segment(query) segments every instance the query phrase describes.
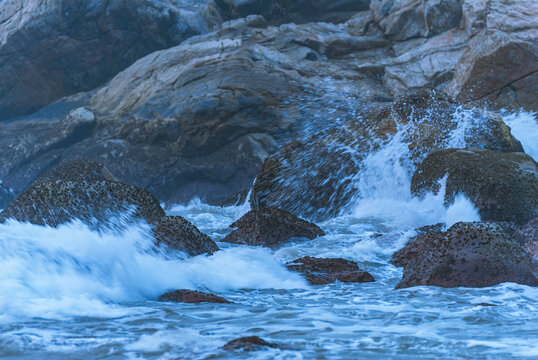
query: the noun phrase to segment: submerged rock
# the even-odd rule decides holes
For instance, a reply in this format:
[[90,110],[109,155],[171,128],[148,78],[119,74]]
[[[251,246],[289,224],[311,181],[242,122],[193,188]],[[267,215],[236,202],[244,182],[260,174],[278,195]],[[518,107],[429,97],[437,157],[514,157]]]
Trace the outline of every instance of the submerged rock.
[[231,351],[238,351],[238,350],[247,352],[259,350],[265,347],[274,348],[278,348],[280,345],[269,343],[262,339],[256,336],[251,336],[249,337],[245,337],[239,338],[229,342],[223,346],[223,349]]
[[523,153],[512,153],[470,148],[468,149],[448,149],[432,153],[419,165],[412,179],[411,189],[414,194],[423,194],[430,191],[439,192],[439,181],[447,174],[445,202],[451,203],[457,194],[463,193],[476,205],[482,220],[507,221],[523,224],[527,222],[538,215],[538,164],[529,156]]
[[367,272],[361,271],[356,263],[348,260],[336,258],[325,259],[323,258],[304,257],[285,264],[290,271],[298,272],[304,275],[308,282],[313,285],[323,285],[339,281],[347,283],[354,283],[375,282],[373,276]]
[[402,279],[396,288],[404,288],[425,285],[445,287],[486,287],[505,282],[511,282],[538,287],[538,279],[536,275],[537,267],[529,255],[518,242],[504,232],[501,226],[496,224],[475,222],[476,223],[457,223],[445,232],[437,229],[420,233],[408,242],[405,247],[394,254],[392,260],[393,265],[405,267]]
[[230,303],[229,301],[221,297],[212,294],[189,290],[175,290],[166,293],[162,295],[158,298],[158,301],[163,302],[193,303]]
[[403,144],[399,150],[388,154],[384,161],[399,164],[410,171],[430,153],[450,146],[452,136],[459,123],[465,120],[466,126],[460,140],[469,146],[504,151],[522,151],[522,145],[511,135],[510,130],[496,114],[474,110],[462,110],[457,103],[439,92],[419,91],[413,94],[403,97],[391,105],[372,112],[367,118],[347,122],[328,131],[324,131],[303,140],[291,142],[278,153],[265,161],[252,190],[251,203],[254,207],[276,207],[289,211],[295,215],[318,219],[324,219],[336,215],[355,197],[368,197],[370,193],[361,193],[357,191],[357,182],[367,170],[363,162],[367,157],[391,142]]
[[172,249],[183,251],[192,256],[203,254],[211,254],[219,250],[217,244],[208,236],[200,232],[197,227],[182,217],[178,216],[164,216],[158,220],[157,226],[153,230],[157,245],[164,245]]
[[254,246],[260,246],[277,247],[286,243],[295,238],[305,238],[311,240],[325,235],[324,231],[316,225],[307,221],[300,219],[289,212],[273,208],[262,208],[264,209],[253,210],[244,215],[242,218],[233,223],[230,227],[235,229],[221,241]]

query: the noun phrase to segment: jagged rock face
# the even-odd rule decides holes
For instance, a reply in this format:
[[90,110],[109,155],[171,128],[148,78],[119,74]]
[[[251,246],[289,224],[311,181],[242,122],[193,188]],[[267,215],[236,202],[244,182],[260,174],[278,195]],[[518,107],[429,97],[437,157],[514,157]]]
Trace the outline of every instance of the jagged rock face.
[[234,18],[244,17],[255,14],[264,16],[271,24],[276,24],[293,23],[300,24],[310,22],[330,22],[337,23],[345,21],[354,15],[356,12],[368,9],[370,0],[297,0],[293,1],[281,0],[217,0],[217,2],[228,16]]
[[162,1],[140,0],[127,1],[115,0],[111,1],[95,0],[82,1],[70,0],[5,0],[0,3],[0,92],[0,120],[33,112],[64,96],[96,88],[139,58],[156,50],[176,45],[188,37],[207,31],[221,21],[209,1]]
[[191,303],[229,303],[231,302],[223,298],[212,294],[189,290],[174,290],[161,295],[157,301],[166,302]]
[[160,219],[153,231],[156,241],[156,245],[164,245],[169,248],[185,252],[191,256],[206,254],[212,254],[220,249],[215,242],[208,236],[202,233],[191,223],[185,219],[179,216],[165,216]]
[[447,174],[445,201],[452,202],[457,194],[463,193],[472,201],[479,210],[482,220],[503,221],[509,221],[524,224],[538,215],[538,165],[531,157],[523,153],[505,153],[497,151],[478,149],[449,149],[430,154],[418,167],[412,179],[411,189],[414,194],[422,194],[428,191],[438,192],[440,186],[438,182]]
[[297,238],[305,238],[311,240],[325,235],[322,229],[314,224],[296,217],[288,212],[272,208],[265,208],[257,210],[253,210],[244,215],[242,218],[233,223],[230,227],[235,229],[221,241],[256,246],[278,247],[287,243],[291,240]]
[[[333,116],[344,119],[354,115],[362,104],[390,100],[390,95],[373,73],[351,67],[337,59],[328,63],[321,61],[328,49],[342,53],[356,49],[357,44],[338,42],[338,36],[345,37],[345,31],[330,24],[288,25],[278,28],[268,27],[262,17],[251,17],[227,23],[218,31],[188,40],[180,46],[150,54],[119,74],[106,86],[97,91],[67,98],[26,119],[0,125],[5,136],[0,141],[0,176],[6,185],[20,192],[42,173],[59,162],[76,156],[96,159],[127,181],[149,190],[160,199],[173,203],[189,201],[193,196],[199,196],[206,202],[217,203],[240,191],[250,188],[263,161],[281,145],[305,130],[305,126],[326,126],[326,108],[334,108]],[[369,40],[360,46],[378,46],[376,41]],[[58,127],[69,129],[65,133],[57,131]],[[367,51],[385,51],[381,48]],[[319,60],[309,60],[313,56]]]
[[486,287],[505,282],[511,282],[538,287],[538,279],[535,274],[537,270],[536,265],[528,254],[518,242],[506,234],[499,225],[484,223],[457,223],[445,232],[437,230],[422,233],[408,242],[405,247],[394,254],[392,260],[395,265],[404,267],[404,273],[402,279],[396,288],[404,288],[425,285],[445,287]]
[[375,281],[372,275],[365,271],[361,271],[356,263],[348,260],[337,258],[332,258],[328,259],[308,257],[304,257],[290,262],[286,265],[289,270],[301,273],[311,285],[323,285],[332,283],[338,281],[346,283],[362,283]]
[[[456,67],[455,76],[451,83],[447,86],[446,92],[463,102],[481,102],[500,108],[523,108],[536,111],[538,94],[538,44],[535,39],[538,34],[538,20],[535,20],[535,38],[528,41],[514,35],[495,30],[485,30],[475,36],[471,41],[468,48],[463,54]],[[535,13],[538,15],[538,8]]]
[[[393,104],[370,114],[368,118],[348,122],[328,132],[321,132],[304,140],[291,142],[276,155],[266,160],[255,182],[250,201],[254,206],[265,207],[277,207],[308,218],[321,219],[336,215],[345,207],[354,196],[368,196],[368,194],[357,194],[355,182],[361,175],[364,166],[362,162],[367,156],[392,140],[396,133],[409,150],[408,158],[391,159],[402,162],[411,170],[432,152],[449,147],[452,132],[456,127],[461,115],[458,109],[458,104],[438,93],[426,92],[418,92],[409,96],[403,97]],[[462,141],[469,146],[505,151],[522,151],[521,144],[511,135],[510,130],[498,116],[485,112],[474,111],[466,115],[475,119],[475,125],[468,127]],[[406,125],[406,130],[398,132],[398,128]]]
[[457,27],[460,22],[462,15],[462,9],[459,0],[433,0],[428,1],[414,0],[373,0],[370,5],[375,20],[383,30],[385,35],[394,39],[400,41],[421,37],[431,37],[451,29]]

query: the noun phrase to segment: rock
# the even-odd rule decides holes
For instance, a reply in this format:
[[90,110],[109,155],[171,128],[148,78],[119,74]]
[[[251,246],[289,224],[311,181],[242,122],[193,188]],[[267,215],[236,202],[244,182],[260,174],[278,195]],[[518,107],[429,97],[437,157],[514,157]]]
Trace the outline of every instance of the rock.
[[496,307],[497,305],[489,303],[480,303],[475,306],[488,307]]
[[259,350],[263,348],[278,348],[280,345],[269,343],[262,339],[256,336],[251,336],[249,337],[243,337],[229,342],[223,346],[223,350],[234,351],[247,351],[247,352]]
[[156,245],[166,245],[167,247],[185,252],[191,256],[203,254],[212,254],[220,249],[215,242],[208,236],[200,232],[197,227],[185,219],[179,216],[165,216],[159,219],[154,231],[154,235],[156,239]]
[[[115,174],[122,174],[123,180],[148,190],[167,203],[189,202],[196,195],[209,204],[217,204],[235,194],[250,188],[264,160],[286,142],[306,131],[308,127],[326,124],[326,108],[334,109],[333,116],[342,119],[354,117],[363,104],[373,104],[390,99],[390,95],[373,72],[348,66],[341,58],[324,61],[325,39],[349,38],[344,27],[327,24],[288,25],[280,27],[265,27],[263,17],[254,16],[227,22],[217,31],[188,39],[178,46],[148,55],[117,75],[106,85],[94,91],[72,96],[50,105],[33,115],[11,122],[0,122],[0,130],[5,136],[0,139],[0,177],[6,185],[18,192],[23,190],[46,169],[74,157],[92,158],[104,164]],[[339,52],[358,51],[357,44],[339,45]],[[378,48],[366,50],[370,55],[388,50]],[[79,126],[69,127],[72,123],[88,127],[87,131],[75,131]],[[309,53],[322,61],[305,60]],[[376,44],[367,39],[361,43],[368,47]],[[73,129],[67,134],[60,133],[59,128]]]
[[405,247],[394,254],[392,261],[395,265],[404,267],[404,274],[396,289],[425,285],[444,287],[486,287],[505,282],[511,282],[538,287],[538,279],[534,273],[537,269],[535,264],[529,255],[516,240],[506,234],[500,226],[495,224],[475,222],[476,223],[457,223],[445,232],[436,230],[419,234],[408,242]]
[[311,240],[325,235],[324,231],[314,224],[298,218],[288,212],[273,208],[262,208],[264,209],[253,210],[244,215],[242,218],[233,223],[230,227],[235,229],[221,241],[254,246],[260,246],[277,247],[287,243],[291,240],[297,238],[305,238]]
[[149,192],[137,187],[118,182],[100,181],[86,183],[80,182],[44,181],[37,182],[15,198],[3,211],[0,215],[0,219],[4,220],[11,218],[21,222],[28,222],[39,225],[57,226],[75,219],[79,219],[91,225],[97,225],[107,223],[111,216],[128,213],[137,219],[142,219],[151,224],[156,222],[165,215],[158,201]]
[[451,203],[457,194],[463,193],[474,203],[483,221],[507,221],[524,224],[538,215],[538,165],[531,157],[523,153],[513,153],[488,150],[467,148],[469,149],[448,149],[432,153],[419,165],[412,179],[411,189],[414,194],[420,195],[430,191],[438,192],[440,187],[439,182],[447,173],[445,201]]
[[231,18],[237,18],[255,14],[264,16],[271,24],[295,23],[300,24],[310,22],[331,22],[336,23],[345,21],[351,17],[357,12],[367,10],[369,5],[369,0],[340,0],[336,1],[326,0],[298,0],[294,1],[280,0],[223,0],[218,2],[226,14]]
[[0,209],[2,209],[4,208],[13,200],[14,196],[13,192],[8,189],[7,189],[0,184]]
[[514,236],[517,240],[524,244],[525,243],[534,242],[538,241],[538,217],[531,220],[526,224],[521,227],[515,231]]
[[229,304],[229,301],[221,297],[211,294],[197,291],[185,290],[174,290],[176,291],[171,291],[164,294],[159,297],[158,301],[162,302],[193,303],[224,303]]
[[[489,104],[497,108],[509,108],[514,109],[523,108],[529,110],[538,110],[538,45],[535,40],[538,33],[538,21],[535,17],[534,26],[534,39],[527,40],[511,33],[509,34],[495,30],[484,30],[475,36],[471,41],[456,67],[454,79],[446,88],[447,93],[463,102],[479,102]],[[538,7],[534,5],[537,15]]]
[[331,259],[327,259],[308,257],[304,257],[290,262],[286,265],[289,270],[303,274],[309,283],[313,285],[323,285],[339,281],[347,283],[354,283],[375,282],[373,276],[367,272],[361,271],[356,263],[348,260],[335,258]]
[[392,140],[400,128],[405,125],[406,129],[398,134],[400,141],[407,145],[409,153],[390,154],[394,157],[386,160],[402,163],[410,170],[409,179],[414,168],[430,153],[451,146],[452,133],[460,121],[465,120],[464,116],[474,119],[474,123],[468,124],[459,142],[471,146],[506,151],[522,151],[521,144],[511,135],[510,130],[496,114],[474,110],[462,111],[456,102],[438,92],[419,91],[400,99],[394,103],[372,112],[365,118],[346,122],[327,131],[322,131],[306,139],[291,142],[275,155],[266,160],[255,182],[251,196],[251,204],[255,207],[276,207],[307,218],[321,220],[337,215],[354,199],[371,195],[367,193],[357,193],[357,183],[365,170],[363,160],[368,156]]
[[113,1],[95,0],[81,2],[77,1],[43,0],[5,0],[0,3],[0,89],[0,120],[31,113],[61,97],[96,88],[141,57],[154,51],[176,45],[188,37],[206,32],[221,22],[220,15],[211,1],[187,1],[183,2],[140,0],[126,2],[117,0]]
[[420,37],[431,37],[456,27],[459,23],[462,15],[462,9],[459,0],[441,0],[427,1],[405,0],[393,1],[395,0],[373,0],[370,5],[374,19],[383,30],[385,35],[399,41]]
[[58,181],[67,182],[79,182],[88,183],[102,181],[119,182],[109,170],[105,166],[98,162],[93,160],[81,158],[77,158],[65,162],[53,168],[41,176],[37,181],[47,181],[54,182]]

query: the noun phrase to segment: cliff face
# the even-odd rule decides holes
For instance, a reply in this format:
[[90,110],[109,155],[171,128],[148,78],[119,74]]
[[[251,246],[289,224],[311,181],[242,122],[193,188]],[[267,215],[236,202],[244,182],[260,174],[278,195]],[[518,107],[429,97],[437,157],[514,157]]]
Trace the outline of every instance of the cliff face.
[[6,185],[20,192],[47,169],[68,159],[81,156],[99,160],[125,181],[151,190],[161,201],[184,202],[197,195],[214,204],[250,187],[265,159],[291,140],[371,113],[374,109],[420,88],[444,91],[462,103],[478,103],[492,108],[509,107],[537,110],[538,32],[538,5],[533,0],[509,1],[494,0],[372,1],[369,5],[359,1],[212,1],[113,1],[3,0],[0,9],[0,121],[39,110],[14,120],[0,122],[0,178]]

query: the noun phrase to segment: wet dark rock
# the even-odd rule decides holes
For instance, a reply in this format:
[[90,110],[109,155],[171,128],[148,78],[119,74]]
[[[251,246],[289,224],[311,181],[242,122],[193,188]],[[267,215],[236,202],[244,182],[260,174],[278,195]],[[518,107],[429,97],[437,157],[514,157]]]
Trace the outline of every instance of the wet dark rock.
[[451,203],[457,194],[463,193],[472,201],[479,210],[482,220],[501,221],[506,221],[524,224],[538,215],[538,164],[529,156],[523,153],[512,153],[470,148],[468,149],[448,149],[432,153],[419,165],[412,179],[411,189],[414,194],[423,194],[429,191],[439,192],[440,186],[438,182],[447,174],[445,202]]
[[495,307],[498,305],[487,303],[480,303],[475,306],[490,307]]
[[221,297],[212,294],[189,290],[174,290],[176,291],[171,291],[164,294],[159,297],[157,301],[164,302],[190,303],[230,303],[229,301]]
[[86,182],[88,183],[102,181],[119,182],[109,170],[105,166],[98,162],[93,160],[81,158],[77,158],[65,162],[53,168],[41,176],[37,181],[48,181],[55,182],[53,181],[74,182]]
[[230,351],[246,351],[246,352],[259,350],[267,347],[272,348],[279,348],[279,345],[271,343],[269,343],[262,339],[256,336],[251,336],[249,337],[243,337],[229,342],[223,346],[223,349]]
[[12,191],[11,191],[0,185],[0,209],[2,209],[6,207],[13,199],[15,196]]
[[242,218],[233,223],[230,227],[236,228],[221,241],[256,246],[278,247],[286,243],[295,238],[305,238],[311,240],[325,235],[324,231],[316,225],[307,221],[300,219],[289,212],[273,208],[262,208],[264,209],[253,210],[244,215]]
[[333,258],[326,259],[322,258],[304,257],[285,264],[290,271],[298,272],[304,275],[308,282],[313,285],[323,285],[339,281],[347,283],[354,283],[375,282],[373,276],[367,272],[361,271],[356,263],[345,259]]
[[300,24],[310,22],[330,22],[337,23],[345,21],[350,18],[357,12],[367,10],[369,5],[369,0],[297,0],[293,1],[281,0],[221,0],[217,2],[228,16],[235,18],[255,14],[264,16],[271,24],[276,24],[293,23]]
[[96,0],[86,1],[5,0],[0,2],[0,79],[0,120],[33,112],[64,96],[96,88],[141,57],[154,51],[176,45],[186,38],[205,32],[222,22],[211,1],[189,1],[185,2],[134,0],[128,2]]
[[159,219],[153,231],[156,239],[156,245],[164,245],[173,249],[182,251],[192,256],[203,254],[211,254],[219,250],[215,242],[208,236],[200,232],[198,228],[182,217],[178,216],[165,216]]
[[524,247],[531,256],[538,262],[538,216],[520,228],[514,233],[514,237],[523,244]]
[[506,234],[498,224],[477,222],[473,223],[457,223],[445,232],[438,230],[418,234],[407,243],[405,247],[394,254],[392,260],[393,265],[405,267],[402,279],[396,288],[405,288],[424,285],[444,287],[486,287],[505,282],[513,282],[533,286],[538,286],[538,279],[536,275],[537,268],[531,257],[515,239]]
[[[357,194],[354,181],[360,177],[364,168],[362,162],[367,156],[389,142],[397,132],[399,127],[407,125],[407,129],[402,135],[402,140],[409,148],[409,159],[389,159],[395,161],[418,165],[429,153],[448,147],[451,133],[457,126],[459,104],[452,99],[440,93],[422,90],[404,97],[392,104],[373,111],[365,118],[350,121],[302,140],[292,141],[278,153],[266,160],[255,182],[251,196],[251,203],[255,207],[277,207],[297,215],[319,220],[338,215],[354,196],[364,196],[369,194]],[[522,145],[511,135],[510,130],[497,115],[472,109],[468,115],[476,119],[477,127],[468,127],[463,140],[470,146],[505,151],[522,151]]]

